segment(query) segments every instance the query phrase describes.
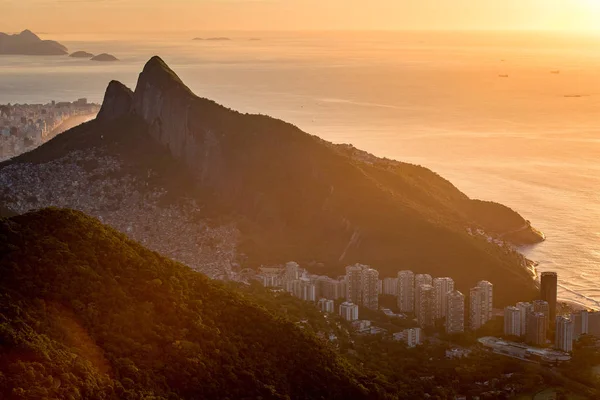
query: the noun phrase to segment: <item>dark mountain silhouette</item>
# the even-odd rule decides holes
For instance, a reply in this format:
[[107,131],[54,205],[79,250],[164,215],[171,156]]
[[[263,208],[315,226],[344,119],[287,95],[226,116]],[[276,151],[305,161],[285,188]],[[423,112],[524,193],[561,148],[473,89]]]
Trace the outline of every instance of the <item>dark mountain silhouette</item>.
[[119,61],[116,57],[110,54],[104,53],[102,53],[91,58],[92,61],[106,62],[110,62]]
[[64,398],[107,399],[147,398],[162,399],[377,399],[378,387],[337,356],[335,352],[311,334],[255,305],[218,283],[146,249],[96,220],[71,210],[47,209],[0,221],[0,399]]
[[0,32],[0,55],[63,55],[68,54],[67,48],[58,42],[50,40],[43,40],[29,30],[26,30],[18,34],[9,35]]
[[[445,179],[423,167],[375,157],[348,145],[336,145],[305,133],[290,124],[262,115],[241,114],[195,95],[160,58],[154,57],[145,65],[133,94],[121,84],[111,82],[98,119],[64,134],[34,151],[0,166],[0,179],[11,184],[0,194],[6,205],[20,212],[40,206],[57,205],[78,208],[99,216],[108,215],[78,199],[76,191],[57,200],[45,177],[50,166],[65,180],[72,179],[64,173],[67,163],[84,164],[102,154],[118,158],[141,188],[160,187],[165,199],[194,199],[202,210],[195,218],[218,218],[220,223],[234,222],[238,230],[235,261],[249,266],[295,260],[305,263],[321,263],[326,266],[315,271],[331,274],[339,273],[345,265],[357,262],[368,263],[380,270],[383,276],[392,276],[401,269],[454,277],[460,290],[466,290],[478,280],[486,279],[494,283],[498,305],[534,296],[534,284],[523,257],[510,246],[500,246],[490,241],[491,236],[525,244],[543,239],[517,212],[496,203],[471,200]],[[144,242],[154,249],[162,249],[160,244],[173,239],[173,246],[197,252],[201,246],[190,249],[182,244],[189,237],[172,233],[151,245],[152,238]],[[153,230],[150,214],[147,221],[130,223],[125,229],[138,240],[146,240],[142,230]],[[25,179],[36,179],[37,189],[17,188]],[[17,167],[27,165],[27,178],[19,178]],[[175,257],[202,270],[190,257]],[[98,185],[110,178],[95,176],[93,185]],[[112,172],[110,183],[126,172]],[[122,217],[111,224],[123,229]],[[109,207],[125,207],[122,202]]]
[[90,59],[95,56],[94,55],[94,54],[84,51],[77,51],[69,55],[69,57],[76,58],[85,58]]

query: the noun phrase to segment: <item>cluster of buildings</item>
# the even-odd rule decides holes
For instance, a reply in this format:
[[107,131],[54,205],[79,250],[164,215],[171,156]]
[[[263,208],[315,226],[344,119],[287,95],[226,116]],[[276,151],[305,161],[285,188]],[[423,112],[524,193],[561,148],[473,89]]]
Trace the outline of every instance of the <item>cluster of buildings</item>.
[[[531,302],[520,302],[513,306],[506,307],[504,311],[504,335],[518,337],[530,345],[545,346],[553,335],[554,337],[554,347],[558,350],[565,352],[571,352],[573,348],[573,342],[583,334],[593,334],[600,335],[600,313],[585,311],[574,312],[570,316],[556,315],[557,309],[557,274],[553,272],[545,272],[541,274],[540,298]],[[590,330],[590,319],[592,323]]]
[[39,145],[55,136],[55,131],[63,122],[72,117],[98,114],[99,105],[88,103],[87,99],[83,98],[72,102],[53,102],[46,104],[14,104],[0,105],[0,160],[10,158]]
[[[434,327],[439,321],[444,324],[446,333],[453,334],[464,332],[466,323],[465,318],[465,297],[460,291],[456,290],[453,279],[449,277],[440,277],[434,278],[428,274],[416,274],[411,271],[399,271],[397,278],[386,278],[383,285],[391,290],[395,281],[397,290],[388,294],[396,295],[398,307],[403,313],[414,313],[421,328]],[[481,281],[470,290],[469,318],[468,323],[470,329],[476,330],[492,319],[493,295],[493,285],[487,281]]]

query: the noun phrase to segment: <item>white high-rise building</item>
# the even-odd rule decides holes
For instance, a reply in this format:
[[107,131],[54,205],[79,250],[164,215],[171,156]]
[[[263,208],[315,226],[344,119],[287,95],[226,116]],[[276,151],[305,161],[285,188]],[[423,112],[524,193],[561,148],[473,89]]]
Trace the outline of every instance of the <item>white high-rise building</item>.
[[415,292],[414,294],[415,282],[415,277],[412,271],[405,270],[398,273],[398,307],[401,312],[410,313],[414,312]]
[[508,336],[521,336],[521,312],[519,308],[510,306],[505,308],[504,313],[504,334]]
[[379,288],[379,283],[381,282],[379,279],[379,272],[376,270],[371,268],[367,268],[363,270],[362,279],[362,304],[363,306],[372,310],[378,310]]
[[520,332],[522,337],[526,336],[527,332],[527,327],[528,317],[529,313],[533,312],[533,304],[528,302],[520,302],[516,304],[516,306],[519,310],[521,328],[520,326]]
[[531,303],[533,303],[533,311],[536,313],[541,313],[545,315],[546,317],[547,329],[549,329],[550,325],[550,307],[548,302],[544,300],[535,300]]
[[383,294],[386,295],[390,295],[397,296],[398,294],[398,278],[384,278],[383,281]]
[[421,344],[421,328],[412,328],[393,334],[394,340],[406,342],[407,347],[412,348],[416,347],[416,346]]
[[480,281],[475,287],[470,290],[470,327],[472,330],[476,330],[480,328],[492,319],[493,305],[493,285],[487,281]]
[[355,304],[360,304],[362,300],[362,275],[363,269],[369,267],[359,264],[354,265],[346,267],[346,271],[347,291],[346,300]]
[[556,335],[555,346],[556,348],[565,352],[571,352],[573,349],[573,321],[563,316],[556,316]]
[[579,312],[575,312],[571,314],[571,320],[573,321],[574,329],[574,335],[573,333],[574,340],[579,340],[580,336],[585,334],[589,334],[589,314],[588,310],[583,310]]
[[379,274],[377,270],[373,269],[365,265],[358,264],[346,267],[347,293],[346,300],[361,305],[369,309],[378,310],[379,287]]
[[415,278],[414,303],[415,313],[417,319],[420,312],[420,303],[419,299],[421,298],[420,290],[423,285],[432,285],[433,281],[431,275],[427,274],[416,274]]
[[452,278],[446,277],[442,277],[433,279],[433,285],[435,293],[435,318],[437,319],[442,318],[446,316],[447,306],[447,297],[450,292],[454,290],[454,282]]
[[446,323],[446,333],[451,334],[460,333],[464,332],[465,323],[464,319],[465,311],[465,297],[460,291],[454,290],[447,295]]
[[342,318],[348,321],[354,321],[358,320],[358,311],[359,313],[358,305],[354,304],[350,302],[343,302],[339,307],[339,313]]
[[424,284],[419,287],[419,297],[417,301],[418,307],[417,322],[421,328],[431,327],[435,326],[435,292],[433,286],[428,284]]
[[321,298],[318,303],[319,308],[322,312],[333,313],[334,311],[334,301],[325,298]]
[[284,280],[287,281],[293,281],[300,278],[299,271],[300,267],[299,266],[296,262],[287,262],[285,266]]
[[291,282],[291,293],[296,297],[306,301],[316,301],[316,287],[310,280],[306,278],[301,278],[303,279],[298,279]]

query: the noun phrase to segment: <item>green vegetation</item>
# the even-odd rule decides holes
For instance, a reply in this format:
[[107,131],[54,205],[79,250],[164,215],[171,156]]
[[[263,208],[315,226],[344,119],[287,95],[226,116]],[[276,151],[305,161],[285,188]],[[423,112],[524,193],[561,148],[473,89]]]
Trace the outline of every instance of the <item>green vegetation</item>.
[[299,328],[289,320],[252,303],[220,284],[146,249],[93,219],[74,211],[48,209],[0,221],[0,391],[0,399],[176,399],[181,398],[228,399],[346,399],[377,398],[381,389],[372,380],[360,373],[310,332]]

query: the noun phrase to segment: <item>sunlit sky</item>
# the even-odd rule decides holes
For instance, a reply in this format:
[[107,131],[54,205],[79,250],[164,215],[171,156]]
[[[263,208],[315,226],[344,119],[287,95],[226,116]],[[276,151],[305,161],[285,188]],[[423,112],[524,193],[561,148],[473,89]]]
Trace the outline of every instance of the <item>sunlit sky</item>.
[[595,30],[600,32],[600,0],[0,0],[0,31],[14,32],[27,28],[37,31],[58,32],[196,31],[239,30],[358,30],[368,29],[387,30],[418,29],[513,29],[556,30]]

